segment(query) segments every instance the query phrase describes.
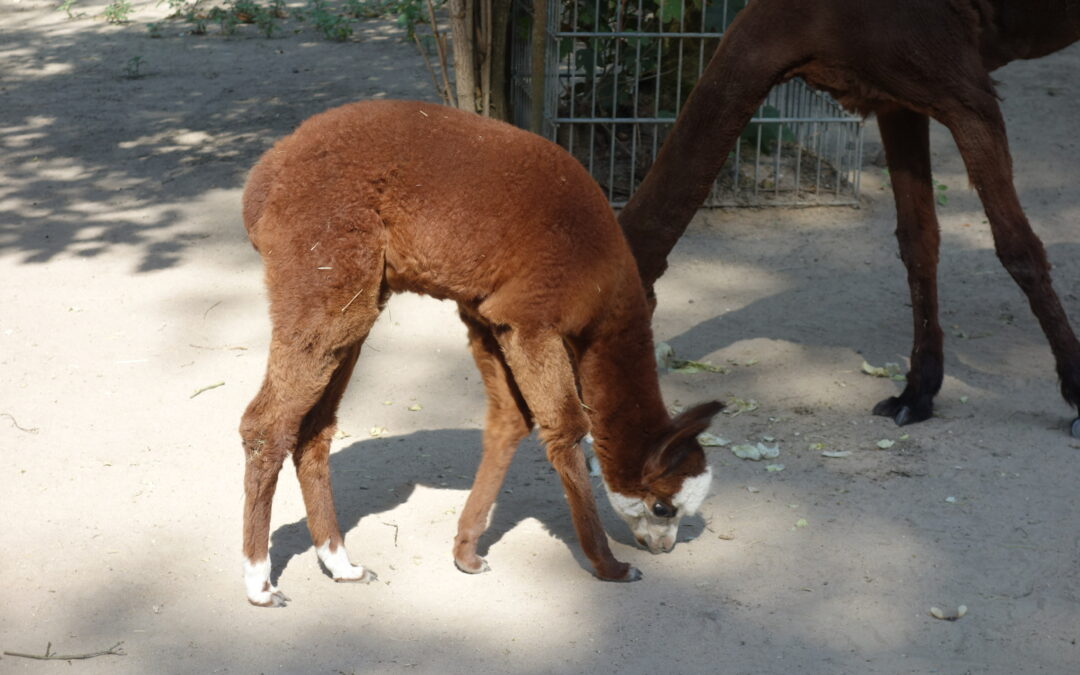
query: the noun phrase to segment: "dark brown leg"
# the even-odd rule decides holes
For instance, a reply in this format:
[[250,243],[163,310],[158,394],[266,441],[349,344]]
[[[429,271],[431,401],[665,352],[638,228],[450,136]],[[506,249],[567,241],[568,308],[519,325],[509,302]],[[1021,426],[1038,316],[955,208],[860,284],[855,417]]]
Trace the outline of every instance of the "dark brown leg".
[[[1046,335],[1055,358],[1062,395],[1073,408],[1080,406],[1080,348],[1060,301],[1051,284],[1050,269],[1042,242],[1032,230],[1021,206],[1013,184],[1011,163],[1004,124],[996,99],[987,91],[975,90],[963,93],[964,105],[957,103],[943,110],[940,117],[952,133],[965,162],[970,178],[982,201],[993,233],[997,255],[1005,268],[1027,296],[1031,308]],[[1076,435],[1080,420],[1074,420],[1072,432]]]
[[508,364],[535,419],[546,447],[549,460],[560,476],[569,505],[575,529],[584,553],[591,562],[599,579],[614,581],[635,581],[641,576],[638,570],[615,559],[611,551],[598,514],[580,441],[590,428],[577,393],[575,378],[565,344],[559,335],[552,333],[523,333],[518,330],[509,330],[497,336]]
[[476,552],[478,540],[487,528],[489,514],[498,494],[518,444],[530,432],[532,425],[531,415],[504,360],[497,342],[489,329],[483,324],[462,313],[462,318],[468,327],[470,347],[484,383],[487,396],[487,409],[483,437],[483,454],[474,482],[459,520],[458,531],[454,544],[454,559],[457,567],[468,574],[488,571],[488,565]]
[[929,120],[926,116],[901,107],[879,112],[878,121],[886,152],[897,215],[897,235],[901,257],[907,269],[913,312],[914,336],[906,387],[900,396],[887,398],[873,407],[874,414],[892,417],[899,426],[928,419],[932,414],[934,397],[940,389],[943,378],[943,334],[939,324],[937,300],[937,271],[940,234],[935,212],[930,160],[929,133]]

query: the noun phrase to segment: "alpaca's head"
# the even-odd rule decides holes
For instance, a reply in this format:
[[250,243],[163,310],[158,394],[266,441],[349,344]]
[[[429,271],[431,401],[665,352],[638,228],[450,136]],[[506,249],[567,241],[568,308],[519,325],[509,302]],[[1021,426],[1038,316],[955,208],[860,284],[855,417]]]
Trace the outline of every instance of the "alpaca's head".
[[605,487],[610,501],[617,514],[627,523],[638,542],[654,553],[667,552],[674,548],[681,517],[695,515],[708,493],[712,476],[706,461],[704,451],[695,437],[709,427],[712,419],[723,407],[719,402],[711,402],[699,405],[683,413],[673,420],[670,428],[648,455],[642,467],[640,484],[634,486],[610,485],[605,480]]

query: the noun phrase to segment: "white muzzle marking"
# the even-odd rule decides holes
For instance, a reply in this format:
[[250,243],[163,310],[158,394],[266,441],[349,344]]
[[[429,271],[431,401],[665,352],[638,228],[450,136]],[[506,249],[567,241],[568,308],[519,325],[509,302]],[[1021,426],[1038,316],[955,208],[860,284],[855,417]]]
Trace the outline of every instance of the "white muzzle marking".
[[678,510],[673,518],[661,518],[651,513],[642,499],[627,496],[612,490],[605,481],[604,486],[613,509],[627,524],[637,541],[654,553],[667,552],[674,548],[679,525],[683,516],[691,516],[696,513],[707,496],[711,484],[712,476],[711,467],[701,474],[685,479],[682,488],[672,497],[672,506]]

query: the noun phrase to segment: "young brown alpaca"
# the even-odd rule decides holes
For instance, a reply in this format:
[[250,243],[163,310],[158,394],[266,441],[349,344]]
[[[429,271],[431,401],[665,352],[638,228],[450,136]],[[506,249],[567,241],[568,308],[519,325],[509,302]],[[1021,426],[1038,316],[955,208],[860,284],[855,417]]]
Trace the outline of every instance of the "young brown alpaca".
[[516,447],[536,423],[550,461],[560,475],[581,546],[601,580],[634,581],[641,573],[613,557],[599,519],[579,441],[590,430],[612,505],[653,553],[672,549],[680,517],[697,511],[712,479],[696,435],[705,429],[721,404],[707,402],[671,420],[660,397],[646,300],[631,252],[599,188],[570,155],[543,139],[498,122],[428,103],[383,101],[351,104],[316,115],[266,153],[253,169],[244,194],[244,223],[264,261],[273,329],[265,381],[243,417],[240,429],[246,458],[243,548],[248,599],[258,606],[282,605],[287,599],[271,585],[268,552],[270,509],[277,477],[286,455],[292,453],[317,554],[336,581],[368,581],[374,576],[348,559],[335,515],[327,460],[337,409],[364,340],[391,292],[411,291],[457,302],[488,397],[482,458],[454,540],[454,560],[462,571],[474,573],[488,569],[475,548]]
[[[1063,397],[1074,407],[1080,406],[1080,347],[1053,288],[1043,245],[1030,227],[1014,189],[1005,128],[989,72],[1013,60],[1040,57],[1080,40],[1080,0],[754,0],[736,17],[687,102],[653,166],[619,218],[639,264],[639,270],[651,301],[653,284],[665,270],[667,256],[697,210],[746,123],[772,86],[796,76],[836,97],[844,106],[864,114],[877,113],[896,203],[898,245],[908,273],[914,318],[914,341],[905,391],[876,404],[873,413],[892,417],[899,426],[928,419],[943,379],[943,334],[938,321],[936,268],[938,263],[939,229],[935,214],[929,150],[929,117],[950,129],[987,214],[999,259],[1026,295],[1054,353]],[[1072,423],[1072,435],[1080,435],[1080,417]]]

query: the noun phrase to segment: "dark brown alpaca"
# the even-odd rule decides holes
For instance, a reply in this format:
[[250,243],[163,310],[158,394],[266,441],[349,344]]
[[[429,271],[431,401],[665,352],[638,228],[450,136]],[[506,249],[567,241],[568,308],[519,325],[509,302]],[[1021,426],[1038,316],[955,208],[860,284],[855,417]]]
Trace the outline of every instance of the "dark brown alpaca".
[[[836,97],[843,105],[860,113],[877,115],[895,196],[901,257],[907,267],[914,317],[914,341],[905,391],[876,404],[873,413],[891,417],[900,425],[928,419],[943,379],[942,331],[938,321],[936,275],[939,239],[931,176],[928,121],[932,117],[950,129],[987,214],[999,259],[1026,295],[1054,353],[1063,396],[1074,407],[1080,405],[1080,347],[1053,288],[1043,244],[1032,231],[1015,192],[1004,123],[989,73],[1012,60],[1040,57],[1080,40],[1080,0],[754,0],[736,17],[687,102],[648,175],[619,217],[639,264],[639,270],[651,300],[653,284],[665,270],[667,256],[697,210],[744,126],[772,86],[796,76]],[[1073,422],[1073,435],[1080,435],[1080,417]]]
[[488,569],[475,550],[517,444],[537,424],[550,461],[561,477],[581,546],[602,580],[633,581],[641,573],[614,558],[600,523],[579,441],[590,430],[612,505],[653,553],[673,548],[679,518],[701,506],[711,477],[697,436],[721,407],[716,403],[703,404],[671,420],[660,397],[647,304],[631,252],[599,188],[573,158],[553,144],[504,124],[428,103],[384,101],[349,105],[316,115],[266,153],[251,173],[244,195],[244,223],[264,261],[273,329],[266,378],[240,423],[246,459],[243,549],[248,599],[256,605],[281,605],[286,598],[269,583],[268,539],[271,502],[284,457],[292,453],[305,502],[311,535],[321,561],[337,581],[370,581],[370,572],[351,564],[343,546],[332,499],[328,457],[336,410],[364,341],[391,292],[411,291],[457,302],[488,397],[482,459],[454,541],[454,560],[463,571],[474,573]]

